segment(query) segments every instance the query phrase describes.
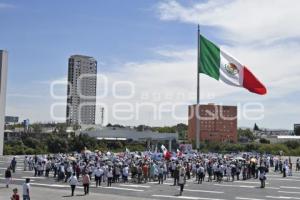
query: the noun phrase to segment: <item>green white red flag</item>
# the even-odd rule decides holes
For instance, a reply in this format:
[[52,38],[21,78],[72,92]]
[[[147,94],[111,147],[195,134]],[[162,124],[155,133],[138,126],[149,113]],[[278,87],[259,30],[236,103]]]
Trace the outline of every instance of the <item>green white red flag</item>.
[[229,54],[225,52],[219,47],[201,35],[200,36],[200,56],[199,54],[200,59],[198,64],[199,72],[207,75],[217,80],[233,86],[239,87],[243,87],[251,92],[262,95],[266,94],[267,90],[263,84],[255,77],[247,67],[243,65]]

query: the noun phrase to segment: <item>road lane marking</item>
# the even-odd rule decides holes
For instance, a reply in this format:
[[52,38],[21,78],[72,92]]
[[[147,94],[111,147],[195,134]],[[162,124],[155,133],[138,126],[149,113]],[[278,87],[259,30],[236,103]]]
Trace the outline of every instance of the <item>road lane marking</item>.
[[143,188],[149,188],[152,186],[138,185],[132,185],[122,184],[118,185],[121,186],[126,187],[130,187]]
[[[246,188],[259,188],[259,186],[252,186],[250,185],[251,186],[247,185],[232,185],[228,184],[230,185],[226,184],[227,185],[223,184],[225,185],[219,184],[214,184],[215,186],[226,187],[231,187]],[[277,187],[267,187],[264,189],[271,189],[278,190],[281,188]]]
[[277,191],[280,193],[285,193],[296,194],[300,194],[300,192],[288,191]]
[[[23,177],[22,179],[18,178],[12,178],[12,181],[25,181],[25,179]],[[7,178],[4,178],[0,177],[1,180],[5,180]],[[35,180],[30,180],[33,181]]]
[[215,186],[228,187],[233,187],[248,188],[255,188],[255,186],[243,185],[235,185],[225,184],[227,185],[223,184],[225,185],[219,184],[214,184]]
[[188,189],[184,189],[184,191],[196,192],[205,193],[210,193],[221,194],[225,192],[222,191],[213,191],[209,190],[211,191],[205,190],[198,190]]
[[[165,183],[164,181],[163,185],[173,185],[173,183]],[[150,184],[157,184],[158,186],[158,182],[147,182]]]
[[280,188],[289,189],[300,189],[300,187],[286,186],[280,186]]
[[26,176],[22,177],[22,178],[26,179],[24,178],[37,179],[46,179],[46,177],[38,177],[40,176],[34,177],[27,177]]
[[[42,186],[51,187],[66,188],[70,188],[70,186],[66,185],[51,184],[47,184],[37,183],[30,183],[30,185],[37,186]],[[79,188],[81,187],[77,187],[75,188]]]
[[298,199],[296,200],[300,199],[300,198],[296,197],[280,196],[266,196],[266,198],[280,199]]
[[252,198],[242,197],[237,197],[234,199],[245,200],[266,200],[264,199]]
[[211,198],[199,197],[183,196],[178,196],[164,195],[151,195],[154,197],[170,198],[173,199],[185,199],[200,200],[226,200],[224,199]]
[[241,185],[238,187],[245,188],[255,188],[257,186],[251,186],[245,185]]
[[278,187],[267,187],[264,189],[271,189],[280,190],[280,188]]
[[105,187],[101,186],[101,188],[105,189],[109,189],[124,190],[129,191],[140,192],[144,192],[144,190],[136,189],[128,188],[114,187]]
[[[252,184],[260,184],[260,182],[256,182],[246,181],[235,181],[235,183],[239,183]],[[269,182],[266,182],[266,184],[269,184]],[[233,181],[233,183],[234,183],[234,182]]]
[[[266,175],[269,177],[279,178],[283,178],[283,175]],[[287,178],[291,179],[295,178],[296,179],[300,177],[298,176],[287,176]]]
[[300,180],[295,179],[281,178],[271,178],[268,180],[273,180],[286,181],[291,181],[300,182]]

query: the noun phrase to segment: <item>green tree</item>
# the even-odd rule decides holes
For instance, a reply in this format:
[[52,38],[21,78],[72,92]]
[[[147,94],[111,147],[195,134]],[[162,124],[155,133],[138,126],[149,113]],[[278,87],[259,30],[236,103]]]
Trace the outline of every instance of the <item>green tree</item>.
[[257,124],[255,122],[253,130],[255,131],[259,131],[260,130]]
[[35,123],[37,124],[32,124],[31,127],[33,131],[33,133],[41,133],[42,132],[42,128],[41,124]]
[[284,144],[290,149],[295,149],[299,147],[300,147],[300,142],[296,141],[286,141]]
[[263,144],[270,144],[270,141],[264,138],[260,138],[260,143]]
[[246,129],[244,130],[240,128],[238,130],[238,138],[245,137],[252,141],[255,140],[255,137],[253,133],[250,129]]
[[52,136],[48,138],[46,143],[48,148],[48,151],[51,153],[65,153],[69,152],[68,144],[66,140],[63,138],[55,136]]

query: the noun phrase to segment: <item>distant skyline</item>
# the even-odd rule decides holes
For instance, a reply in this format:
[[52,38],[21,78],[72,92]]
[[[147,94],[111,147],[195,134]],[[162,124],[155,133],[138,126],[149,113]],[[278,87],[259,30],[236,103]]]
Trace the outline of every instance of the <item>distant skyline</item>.
[[[106,122],[128,125],[146,124],[154,126],[173,125],[180,122],[187,123],[187,105],[196,103],[197,24],[201,25],[201,33],[224,49],[246,65],[268,87],[268,93],[265,97],[252,94],[242,89],[228,86],[201,74],[201,103],[213,102],[217,104],[238,105],[241,109],[249,102],[261,104],[264,108],[264,118],[259,120],[248,120],[242,117],[238,121],[238,127],[253,127],[256,122],[260,127],[293,129],[293,123],[300,123],[300,109],[299,105],[300,93],[300,59],[298,55],[300,48],[300,32],[298,12],[300,2],[296,0],[285,1],[281,0],[238,0],[200,1],[189,0],[149,1],[134,0],[130,1],[116,0],[105,1],[57,0],[48,1],[30,0],[0,0],[0,49],[6,49],[9,53],[6,114],[20,116],[20,120],[29,118],[31,122],[46,122],[55,120],[51,117],[51,109],[55,104],[54,114],[64,122],[66,98],[54,98],[51,94],[51,84],[56,83],[63,83],[54,87],[55,94],[65,96],[67,92],[65,84],[67,76],[68,59],[71,55],[80,54],[94,57],[98,62],[98,74],[108,79],[108,96],[98,99],[98,102],[108,105]],[[113,105],[121,102],[126,102],[134,105],[134,117],[122,123],[111,116]],[[131,81],[134,87],[134,95],[128,100],[115,98],[112,94],[112,84],[116,81]],[[177,105],[176,113],[181,119],[173,119],[167,107],[161,114],[154,117],[151,108],[135,109],[143,102],[159,105],[164,104]],[[100,76],[97,93],[101,95],[104,86]],[[119,89],[122,94],[130,93],[129,87]],[[98,110],[98,123],[100,114]]]

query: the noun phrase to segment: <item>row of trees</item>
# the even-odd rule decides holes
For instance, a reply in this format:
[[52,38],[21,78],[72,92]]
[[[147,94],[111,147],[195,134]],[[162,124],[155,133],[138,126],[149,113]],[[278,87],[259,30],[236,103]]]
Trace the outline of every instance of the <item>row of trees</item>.
[[[60,152],[65,153],[83,150],[85,146],[91,150],[110,151],[123,151],[126,147],[133,151],[137,150],[141,151],[145,150],[145,145],[140,143],[117,141],[99,141],[94,138],[89,137],[85,135],[75,136],[69,137],[65,130],[68,127],[64,123],[60,124],[56,124],[55,132],[49,134],[41,133],[41,125],[37,124],[31,124],[32,132],[23,134],[21,140],[5,142],[4,153],[8,155],[27,154],[37,154],[56,153]],[[205,143],[201,144],[201,150],[205,152],[213,151],[214,152],[226,152],[249,151],[266,152],[274,154],[278,154],[279,151],[283,151],[287,155],[293,155],[300,156],[300,142],[293,141],[280,144],[270,144],[270,141],[261,138],[258,143],[254,134],[250,129],[238,129],[238,139],[245,142],[245,144],[217,143]],[[178,133],[181,140],[185,140],[186,138],[188,128],[186,124],[178,124],[174,126],[153,127],[141,125],[134,128],[139,131],[149,130],[161,133]],[[108,126],[117,127],[124,127],[120,125],[113,125],[109,124]],[[53,124],[48,125],[53,127]],[[78,127],[74,127],[76,130]]]
[[274,155],[278,155],[280,151],[284,152],[285,155],[298,156],[300,155],[300,142],[294,141],[290,141],[280,144],[255,143],[240,144],[222,143],[208,143],[202,144],[201,148],[200,146],[201,151],[206,152],[217,152],[221,153],[238,152],[252,152],[269,153]]
[[[172,126],[157,127],[153,127],[145,125],[139,125],[135,127],[134,128],[138,131],[152,131],[162,133],[178,133],[180,141],[181,140],[185,140],[187,136],[187,133],[188,127],[186,124],[180,123],[179,124]],[[124,128],[124,126],[117,124],[112,125],[110,123],[106,126],[109,127]]]
[[126,147],[134,151],[142,151],[146,149],[144,145],[128,141],[101,141],[91,137],[84,135],[76,136],[68,138],[61,135],[55,134],[41,134],[44,136],[37,138],[32,135],[27,134],[22,137],[22,139],[13,141],[6,142],[4,145],[4,155],[20,155],[29,154],[31,155],[36,154],[59,153],[66,153],[77,152],[82,150],[86,147],[91,150],[108,151],[114,151],[116,152],[123,151]]
[[[96,150],[117,152],[124,151],[126,147],[133,151],[142,151],[146,150],[145,145],[141,143],[137,143],[130,141],[100,141],[86,135],[82,135],[68,138],[69,137],[61,135],[55,134],[44,134],[40,137],[36,137],[33,135],[25,134],[21,140],[16,141],[12,141],[5,143],[4,150],[4,154],[8,155],[35,154],[60,153],[65,153],[78,152],[86,147],[92,151]],[[256,143],[252,142],[245,144],[217,143],[212,142],[206,143],[201,143],[201,151],[206,152],[217,152],[221,153],[236,152],[244,152],[242,151],[250,152],[254,151],[264,153],[279,154],[280,151],[283,151],[285,155],[300,156],[300,142],[294,141],[289,141],[284,143],[280,144]]]

